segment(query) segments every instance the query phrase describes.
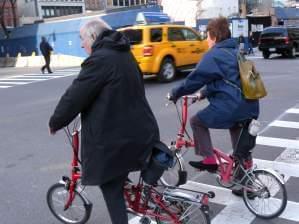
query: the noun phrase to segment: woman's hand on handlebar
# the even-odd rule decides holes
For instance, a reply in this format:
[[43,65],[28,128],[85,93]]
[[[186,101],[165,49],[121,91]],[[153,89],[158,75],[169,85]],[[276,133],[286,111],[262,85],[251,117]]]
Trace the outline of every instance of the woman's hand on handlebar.
[[178,99],[170,92],[169,94],[168,92],[166,98],[170,101],[172,101],[175,105]]

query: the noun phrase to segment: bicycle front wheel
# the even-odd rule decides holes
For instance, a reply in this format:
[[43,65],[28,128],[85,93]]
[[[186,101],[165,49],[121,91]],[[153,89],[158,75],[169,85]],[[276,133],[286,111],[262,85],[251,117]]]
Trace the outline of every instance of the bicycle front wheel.
[[183,166],[183,158],[177,153],[175,153],[173,166],[167,170],[165,171],[160,179],[160,181],[164,186],[168,187],[173,186],[177,186],[180,184],[181,180],[181,173],[184,171]]
[[63,223],[68,224],[83,224],[87,222],[90,216],[91,210],[91,204],[89,204],[79,192],[75,191],[75,197],[69,208],[65,209],[65,205],[69,197],[69,192],[66,188],[64,183],[57,183],[50,187],[47,193],[47,203],[52,214],[59,220]]
[[283,182],[276,175],[271,172],[267,170],[254,170],[244,185],[246,186],[243,191],[243,197],[245,204],[250,211],[258,217],[265,219],[269,219],[277,217],[283,212],[286,207],[287,201],[287,194],[285,186]]

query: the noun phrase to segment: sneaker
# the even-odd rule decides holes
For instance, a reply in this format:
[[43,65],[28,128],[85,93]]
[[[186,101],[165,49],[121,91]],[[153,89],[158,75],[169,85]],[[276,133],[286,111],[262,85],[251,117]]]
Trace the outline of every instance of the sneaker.
[[189,164],[193,167],[200,170],[206,170],[210,172],[216,172],[218,169],[218,164],[214,163],[213,165],[213,163],[209,164],[205,163],[205,161],[203,160],[201,161],[190,161]]
[[44,74],[44,69],[41,69],[42,74]]

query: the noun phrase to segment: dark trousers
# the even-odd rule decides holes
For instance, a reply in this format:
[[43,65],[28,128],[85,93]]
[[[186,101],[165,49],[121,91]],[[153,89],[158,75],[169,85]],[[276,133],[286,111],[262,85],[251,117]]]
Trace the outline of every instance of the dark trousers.
[[100,188],[102,191],[103,195],[112,223],[113,224],[128,224],[128,218],[124,196],[124,192],[123,190],[126,179],[127,181],[128,174],[125,174],[114,179],[100,186]]
[[[198,115],[194,115],[190,120],[190,124],[193,131],[193,135],[195,147],[195,153],[196,155],[200,155],[204,157],[211,156],[214,154],[213,151],[213,147],[209,130],[209,128],[204,125],[197,116]],[[232,146],[233,150],[235,147],[237,142],[242,128],[238,126],[235,126],[229,129],[231,138]]]
[[44,55],[45,65],[41,68],[44,73],[45,68],[46,70],[47,68],[48,73],[52,73],[52,72],[50,68],[50,55]]

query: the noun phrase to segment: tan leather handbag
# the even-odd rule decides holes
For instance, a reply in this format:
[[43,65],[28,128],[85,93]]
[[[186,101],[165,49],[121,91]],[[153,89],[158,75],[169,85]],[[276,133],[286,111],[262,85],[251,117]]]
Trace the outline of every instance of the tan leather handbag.
[[[239,53],[238,52],[237,57],[239,68],[241,87],[241,91],[246,99],[255,100],[265,97],[267,94],[264,84],[261,78],[260,74],[256,69],[253,61],[247,60],[244,56]],[[227,83],[232,85],[239,89],[240,89],[237,85],[232,83],[231,81],[225,80]],[[223,50],[233,56],[234,56],[231,52],[224,48],[222,48]]]

